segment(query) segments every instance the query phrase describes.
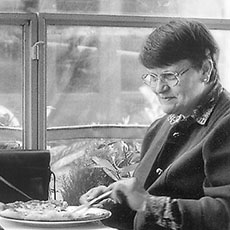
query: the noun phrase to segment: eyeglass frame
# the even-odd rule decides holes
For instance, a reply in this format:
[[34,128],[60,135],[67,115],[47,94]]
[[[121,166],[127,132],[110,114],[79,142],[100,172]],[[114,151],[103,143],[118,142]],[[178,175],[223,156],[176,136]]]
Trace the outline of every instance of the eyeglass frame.
[[147,82],[145,77],[150,76],[152,80],[154,76],[157,80],[160,80],[164,82],[168,85],[168,84],[167,80],[166,80],[162,78],[162,74],[171,74],[175,77],[176,83],[173,85],[169,87],[174,87],[179,84],[180,80],[180,78],[178,78],[190,70],[193,67],[190,67],[188,68],[184,70],[178,71],[180,72],[172,71],[166,71],[159,75],[155,74],[156,73],[151,73],[143,74],[141,77],[141,78],[144,83],[152,88],[156,87],[156,84],[155,86],[151,85],[151,82]]

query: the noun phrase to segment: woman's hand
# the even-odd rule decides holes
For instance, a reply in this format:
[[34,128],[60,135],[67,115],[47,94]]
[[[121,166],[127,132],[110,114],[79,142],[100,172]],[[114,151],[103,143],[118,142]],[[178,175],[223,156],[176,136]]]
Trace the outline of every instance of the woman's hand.
[[79,202],[82,204],[86,203],[97,197],[107,191],[109,189],[105,186],[101,186],[103,185],[96,187],[95,187],[91,189],[80,197]]
[[147,198],[149,195],[147,191],[143,188],[137,180],[136,178],[128,178],[130,179],[125,179],[115,182],[108,187],[104,186],[99,186],[91,189],[87,192],[81,196],[79,200],[81,204],[87,203],[88,202],[109,190],[112,190],[112,194],[111,194],[110,198],[103,200],[99,203],[98,202],[97,207],[103,207],[107,209],[109,209],[110,206],[114,205],[114,202],[117,203],[127,202],[130,207],[134,210],[139,211],[143,211],[145,208],[147,200]]
[[125,200],[133,210],[140,211],[144,211],[146,205],[147,199],[149,195],[147,191],[143,188],[137,180],[136,178],[128,178],[130,179],[126,179],[118,181],[114,183],[109,186],[109,189],[113,189],[112,190],[111,198],[116,202],[121,203]]
[[[99,186],[91,189],[80,197],[79,202],[82,204],[86,203],[97,197],[102,194],[109,190],[108,187],[104,186]],[[108,197],[93,205],[94,207],[108,209],[106,210],[111,210],[115,203],[110,197]]]

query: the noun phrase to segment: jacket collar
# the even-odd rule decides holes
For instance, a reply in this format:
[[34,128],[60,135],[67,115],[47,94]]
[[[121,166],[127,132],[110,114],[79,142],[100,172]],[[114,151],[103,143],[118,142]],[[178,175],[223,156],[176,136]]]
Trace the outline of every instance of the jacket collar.
[[192,117],[197,123],[201,125],[205,125],[211,114],[223,89],[220,83],[216,83],[204,99],[205,100],[202,100],[198,106],[194,109],[192,114],[186,117],[182,114],[170,114],[167,119],[170,124],[170,125],[174,125],[174,124],[187,119],[188,117]]

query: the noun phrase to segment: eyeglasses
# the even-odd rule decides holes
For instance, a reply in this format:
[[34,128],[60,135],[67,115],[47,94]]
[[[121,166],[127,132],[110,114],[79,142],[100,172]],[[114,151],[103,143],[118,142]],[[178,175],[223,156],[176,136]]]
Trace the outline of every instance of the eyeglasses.
[[168,86],[173,87],[177,85],[180,81],[179,77],[186,73],[186,72],[190,70],[191,66],[190,68],[188,68],[179,72],[172,72],[168,71],[164,72],[163,73],[159,75],[152,73],[145,74],[141,77],[144,83],[152,88],[156,88],[158,80],[160,80],[168,85]]

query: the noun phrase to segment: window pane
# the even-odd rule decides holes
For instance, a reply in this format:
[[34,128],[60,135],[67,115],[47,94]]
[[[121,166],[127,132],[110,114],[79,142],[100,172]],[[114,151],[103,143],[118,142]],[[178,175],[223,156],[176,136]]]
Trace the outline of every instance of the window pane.
[[[47,73],[48,81],[48,127],[101,124],[148,124],[161,114],[158,103],[150,89],[142,84],[140,77],[145,72],[145,68],[138,62],[138,53],[145,36],[151,31],[151,29],[129,28],[84,27],[58,27],[50,26],[48,30],[48,69]],[[221,52],[219,64],[221,80],[229,90],[229,80],[226,69],[230,61],[228,57],[229,47],[228,42],[230,38],[228,31],[212,31],[219,44]]]
[[[50,141],[49,145],[52,157],[51,158],[51,169],[55,174],[56,177],[57,199],[63,199],[68,202],[69,205],[79,205],[79,200],[80,196],[91,188],[100,185],[107,185],[114,181],[132,176],[135,169],[140,158],[140,152],[141,140],[111,139],[83,139],[85,140],[76,139],[74,140],[66,140],[55,142],[57,141]],[[127,170],[123,173],[116,168],[127,168]]]
[[14,26],[5,26],[1,25],[0,28],[0,83],[0,126],[1,144],[0,148],[8,148],[14,147],[18,145],[22,138],[21,123],[22,125],[22,84],[23,80],[22,75],[22,28]]
[[229,73],[230,59],[229,55],[230,49],[229,38],[230,40],[230,31],[225,31],[215,30],[217,31],[212,31],[213,34],[216,39],[220,49],[219,63],[218,64],[219,71],[221,82],[224,87],[230,91],[230,82]]
[[[145,36],[149,33],[150,29],[130,28],[83,27],[60,27],[48,26],[48,67],[47,71],[48,83],[48,108],[50,108],[48,115],[48,127],[63,126],[101,124],[145,124],[150,122],[148,107],[151,111],[150,101],[146,100],[146,96],[150,94],[147,87],[143,86],[140,76],[145,72],[144,67],[139,63],[138,58],[139,50]],[[159,115],[157,104],[155,104],[153,109],[155,110],[153,116],[155,117]]]
[[186,0],[181,1],[181,0],[121,0],[68,0],[53,0],[53,4],[48,6],[46,0],[41,0],[39,11],[47,11],[62,12],[71,13],[75,12],[80,13],[87,13],[110,14],[118,14],[123,15],[127,14],[136,15],[166,16],[194,17],[219,18],[230,18],[230,4],[228,0]]
[[140,15],[163,16],[174,16],[187,17],[226,18],[230,18],[230,4],[228,0],[186,0],[181,1],[181,0],[121,0],[56,0],[52,0],[53,4],[50,3],[52,1],[40,0],[40,8],[38,5],[39,11],[74,13],[72,12],[83,13],[88,13],[111,14],[125,14]]
[[0,11],[5,12],[47,12],[82,13],[114,14],[125,14],[140,15],[163,16],[197,17],[216,18],[230,18],[230,4],[229,0],[183,0],[121,0],[48,0],[0,0]]

